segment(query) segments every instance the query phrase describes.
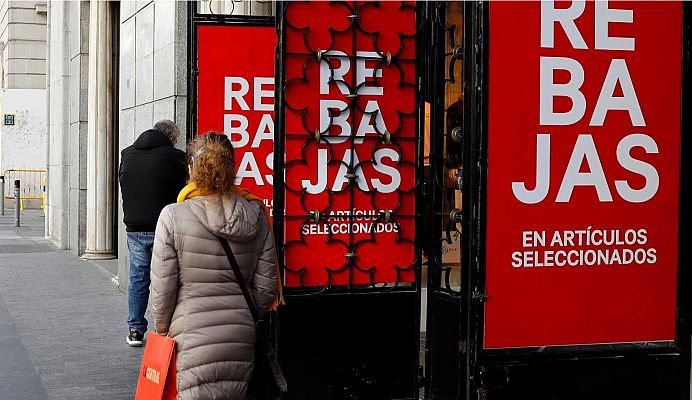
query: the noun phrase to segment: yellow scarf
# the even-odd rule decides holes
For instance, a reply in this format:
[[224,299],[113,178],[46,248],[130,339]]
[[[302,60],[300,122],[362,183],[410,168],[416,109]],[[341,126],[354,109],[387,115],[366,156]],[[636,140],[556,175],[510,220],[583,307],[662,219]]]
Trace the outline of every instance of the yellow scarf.
[[[248,201],[254,201],[258,203],[265,214],[269,226],[271,229],[272,221],[268,212],[261,199],[254,195],[249,190],[234,185],[232,188],[232,192]],[[180,192],[177,198],[177,202],[179,203],[191,198],[205,195],[197,186],[193,181],[184,187]],[[277,284],[278,294],[275,300],[268,308],[271,311],[276,311],[279,305],[285,304],[282,292],[282,286],[279,268],[277,263],[276,265],[277,269]]]

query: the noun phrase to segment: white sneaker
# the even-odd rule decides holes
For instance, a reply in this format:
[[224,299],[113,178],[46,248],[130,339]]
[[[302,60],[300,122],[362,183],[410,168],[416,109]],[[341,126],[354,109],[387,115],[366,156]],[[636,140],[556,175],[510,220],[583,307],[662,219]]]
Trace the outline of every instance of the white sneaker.
[[126,339],[128,345],[132,347],[141,347],[143,344],[144,334],[132,328],[129,328],[129,334]]

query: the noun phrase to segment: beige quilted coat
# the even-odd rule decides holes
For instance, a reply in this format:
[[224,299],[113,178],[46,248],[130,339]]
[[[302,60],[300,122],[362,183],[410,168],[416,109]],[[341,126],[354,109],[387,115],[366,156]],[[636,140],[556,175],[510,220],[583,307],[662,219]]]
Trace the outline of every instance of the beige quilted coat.
[[153,311],[157,332],[167,332],[176,342],[178,400],[246,399],[248,384],[252,374],[256,333],[251,314],[220,243],[211,231],[228,239],[260,312],[272,302],[276,294],[276,272],[273,240],[264,214],[256,202],[249,202],[234,194],[222,196],[199,196],[164,208],[160,215],[156,230],[151,267],[151,286]]

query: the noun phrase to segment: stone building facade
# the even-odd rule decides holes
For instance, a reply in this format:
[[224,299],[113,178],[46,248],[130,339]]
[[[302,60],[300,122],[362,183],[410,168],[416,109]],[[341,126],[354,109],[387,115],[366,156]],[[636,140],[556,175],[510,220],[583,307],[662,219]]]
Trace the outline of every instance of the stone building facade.
[[[57,246],[89,259],[118,259],[118,285],[125,289],[128,273],[126,237],[117,176],[120,151],[133,143],[139,134],[161,119],[169,119],[178,124],[182,133],[187,131],[188,39],[189,7],[196,7],[201,13],[244,14],[267,14],[272,12],[273,4],[269,2],[219,0],[195,2],[161,0],[108,2],[92,0],[82,1],[48,2],[48,70],[49,134],[47,208],[47,237]],[[182,149],[187,145],[183,136],[177,145]]]
[[[21,179],[23,187],[35,194],[40,193],[41,176],[21,175],[7,171],[18,169],[46,169],[46,141],[47,134],[46,117],[47,112],[46,91],[46,39],[47,3],[34,1],[1,1],[0,6],[0,115],[2,119],[0,126],[0,173],[7,173],[7,179]],[[5,195],[11,194],[12,186],[9,182],[5,186]],[[40,202],[33,201],[31,206],[39,206]],[[5,120],[6,115],[10,120]]]

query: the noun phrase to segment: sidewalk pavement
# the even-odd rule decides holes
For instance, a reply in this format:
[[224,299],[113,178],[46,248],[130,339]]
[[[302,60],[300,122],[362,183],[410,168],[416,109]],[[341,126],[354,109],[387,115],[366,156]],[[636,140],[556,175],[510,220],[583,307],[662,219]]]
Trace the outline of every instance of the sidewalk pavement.
[[22,227],[14,228],[12,210],[6,210],[6,216],[0,216],[0,399],[6,400],[67,399],[71,400],[118,399],[132,400],[143,348],[131,348],[125,343],[126,329],[127,296],[113,285],[107,268],[85,261],[73,254],[57,249],[44,238],[43,211],[27,210],[22,213]]
[[[22,213],[22,227],[14,227],[12,210],[6,210],[6,215],[0,217],[0,400],[133,400],[142,352],[142,348],[130,348],[125,342],[126,330],[127,295],[115,287],[112,281],[118,265],[112,261],[88,262],[71,253],[56,249],[44,236],[44,216],[42,211],[27,210]],[[424,356],[424,335],[421,339],[421,364]],[[152,319],[149,313],[147,317],[151,325]]]

